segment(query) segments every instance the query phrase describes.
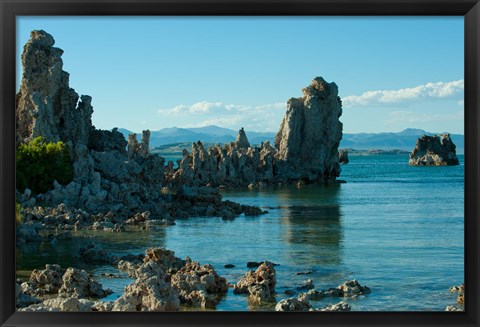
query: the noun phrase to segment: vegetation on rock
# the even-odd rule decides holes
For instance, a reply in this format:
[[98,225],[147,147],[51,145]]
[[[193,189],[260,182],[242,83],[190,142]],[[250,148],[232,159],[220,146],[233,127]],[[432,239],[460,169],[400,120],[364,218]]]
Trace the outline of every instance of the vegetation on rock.
[[37,137],[27,144],[20,144],[16,152],[16,186],[18,191],[22,192],[28,187],[34,194],[44,193],[53,188],[53,184],[55,180],[60,184],[65,185],[72,181],[73,177],[73,171],[72,164],[70,160],[68,147],[62,142],[48,142],[42,137]]
[[23,210],[23,209],[20,203],[16,202],[16,207],[15,220],[17,225],[20,225],[22,223],[23,219],[23,214],[22,216]]

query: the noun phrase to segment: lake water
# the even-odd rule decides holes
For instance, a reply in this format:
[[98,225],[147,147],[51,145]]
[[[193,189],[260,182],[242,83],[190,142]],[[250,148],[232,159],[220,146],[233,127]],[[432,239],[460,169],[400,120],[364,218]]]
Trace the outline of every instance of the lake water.
[[[247,271],[246,262],[267,260],[277,263],[277,301],[288,297],[283,291],[298,288],[306,278],[312,279],[318,290],[336,287],[348,279],[356,279],[373,290],[371,294],[353,299],[346,299],[354,311],[443,311],[445,307],[456,303],[456,294],[448,292],[450,287],[464,282],[464,176],[463,155],[458,156],[462,165],[447,167],[409,167],[408,155],[350,156],[350,163],[342,166],[341,179],[347,182],[337,185],[269,188],[252,191],[224,191],[224,198],[244,204],[256,205],[268,210],[268,214],[258,217],[239,217],[230,221],[214,218],[200,218],[178,219],[177,224],[153,232],[133,231],[122,233],[108,233],[91,231],[74,234],[74,239],[53,246],[49,243],[25,244],[17,248],[17,270],[43,269],[45,263],[59,263],[64,267],[73,266],[89,270],[105,286],[115,291],[107,298],[112,300],[121,295],[125,286],[133,280],[126,278],[105,278],[99,275],[106,272],[118,274],[118,270],[109,266],[87,266],[72,256],[86,240],[85,233],[104,248],[118,255],[129,253],[143,253],[147,247],[159,246],[174,250],[179,257],[189,256],[196,261],[213,264],[219,274],[233,284]],[[272,310],[272,305],[258,307],[251,304],[246,296],[234,295],[230,288],[226,298],[217,306],[217,310]],[[315,308],[339,301],[333,298],[311,302]],[[224,268],[225,263],[237,265],[232,269]],[[294,273],[312,271],[310,275],[298,275]]]

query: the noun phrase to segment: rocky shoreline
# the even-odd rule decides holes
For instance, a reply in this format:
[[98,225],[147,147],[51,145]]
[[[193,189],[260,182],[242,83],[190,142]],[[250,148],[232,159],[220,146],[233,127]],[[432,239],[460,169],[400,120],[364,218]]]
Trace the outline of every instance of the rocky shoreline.
[[155,219],[173,220],[177,217],[196,216],[220,216],[228,219],[243,213],[258,215],[261,210],[222,201],[217,187],[234,187],[259,186],[264,184],[333,183],[340,173],[338,158],[338,146],[342,136],[342,124],[339,120],[342,110],[337,86],[317,76],[308,87],[303,88],[303,97],[288,100],[286,113],[275,139],[275,148],[265,141],[260,147],[251,147],[243,128],[239,130],[237,140],[222,147],[218,145],[206,150],[200,141],[192,144],[191,153],[186,148],[177,168],[158,155],[150,153],[150,130],[143,131],[139,142],[136,134],[131,134],[126,141],[117,128],[110,131],[96,129],[92,124],[93,105],[91,97],[86,95],[79,96],[69,85],[69,74],[63,70],[62,49],[54,47],[54,38],[43,30],[32,31],[30,40],[25,44],[22,56],[23,75],[16,103],[17,145],[27,144],[40,135],[47,142],[63,142],[69,151],[73,174],[72,181],[62,186],[55,180],[49,191],[35,195],[29,188],[17,190],[17,199],[23,207],[32,207],[37,204],[52,208],[62,204],[94,214],[103,213],[128,218],[148,210]]
[[[175,256],[173,251],[160,248],[150,248],[145,251],[145,255],[134,256],[130,255],[119,258],[114,257],[94,244],[80,251],[83,259],[96,260],[102,258],[111,265],[128,274],[136,280],[125,287],[124,292],[114,301],[101,300],[113,292],[108,289],[103,289],[102,285],[84,270],[71,267],[64,269],[56,264],[47,264],[43,270],[34,270],[27,281],[16,280],[16,307],[20,311],[178,311],[182,308],[192,308],[198,310],[215,309],[219,302],[225,299],[228,288],[233,288],[233,294],[245,294],[250,302],[258,304],[271,304],[274,311],[351,311],[350,305],[342,301],[320,308],[314,308],[309,301],[325,297],[335,299],[345,297],[358,297],[372,292],[369,288],[361,285],[355,280],[346,282],[338,287],[322,291],[316,290],[311,280],[298,287],[298,291],[309,290],[305,293],[300,293],[297,298],[286,298],[275,291],[277,280],[275,265],[268,261],[261,262],[255,270],[250,270],[235,283],[230,283],[223,277],[219,276],[212,265],[199,263],[189,258],[181,259]],[[281,298],[277,303],[277,298]]]

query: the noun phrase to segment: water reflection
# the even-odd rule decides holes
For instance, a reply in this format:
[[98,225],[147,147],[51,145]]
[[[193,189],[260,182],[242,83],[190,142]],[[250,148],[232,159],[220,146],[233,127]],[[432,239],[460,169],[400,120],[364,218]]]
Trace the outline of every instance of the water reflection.
[[300,189],[291,188],[287,188],[278,193],[279,201],[285,205],[280,205],[280,215],[283,228],[283,233],[282,237],[283,241],[291,245],[289,249],[292,263],[296,265],[321,266],[338,266],[342,261],[342,244],[343,235],[341,223],[342,215],[339,201],[340,185],[307,186]]
[[17,244],[16,251],[16,267],[18,276],[29,275],[29,271],[33,269],[44,269],[46,264],[59,263],[63,268],[74,267],[84,269],[90,272],[103,268],[100,266],[89,265],[78,258],[79,248],[91,242],[95,243],[115,256],[122,256],[130,253],[135,254],[144,253],[145,249],[151,247],[165,247],[166,232],[164,228],[153,231],[142,231],[138,228],[132,228],[122,233],[108,233],[101,231],[96,231],[88,230],[84,231],[72,232],[72,239],[54,243],[48,241],[31,243]]

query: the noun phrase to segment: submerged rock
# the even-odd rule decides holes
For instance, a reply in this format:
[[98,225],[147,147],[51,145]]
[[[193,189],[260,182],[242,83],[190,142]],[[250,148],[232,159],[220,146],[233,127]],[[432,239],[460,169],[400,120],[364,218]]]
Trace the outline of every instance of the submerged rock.
[[262,263],[263,262],[250,261],[252,262],[247,262],[247,268],[258,268]]
[[298,291],[302,291],[314,289],[315,287],[312,279],[307,279],[309,280],[304,281],[302,286],[298,287],[297,288]]
[[456,165],[460,165],[456,153],[456,146],[452,141],[449,134],[441,134],[432,136],[424,135],[417,140],[415,148],[410,154],[409,165],[416,166],[435,166]]
[[90,243],[86,245],[79,248],[79,255],[82,261],[89,263],[95,263],[100,264],[102,263],[111,264],[115,261],[115,257],[107,251],[101,248],[95,243]]
[[355,297],[357,296],[371,293],[370,288],[360,285],[357,280],[347,280],[346,282],[336,288],[330,288],[326,290],[320,290],[322,291],[311,289],[307,292],[301,294],[297,297],[301,300],[305,301],[314,300],[318,300],[327,297]]

